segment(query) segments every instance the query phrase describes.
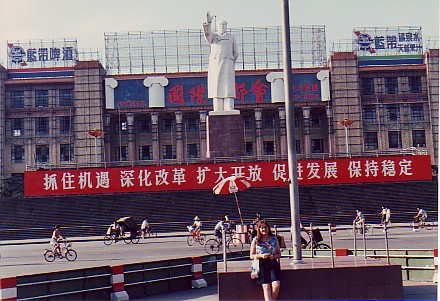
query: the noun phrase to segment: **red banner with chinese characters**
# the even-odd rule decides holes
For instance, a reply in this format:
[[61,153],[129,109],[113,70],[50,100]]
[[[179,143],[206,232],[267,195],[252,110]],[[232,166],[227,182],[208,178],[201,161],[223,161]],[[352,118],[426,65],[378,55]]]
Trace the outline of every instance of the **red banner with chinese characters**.
[[[182,190],[202,190],[211,189],[222,179],[232,175],[245,177],[253,187],[264,187],[287,186],[288,172],[287,160],[280,162],[256,162],[217,164],[203,164],[168,166],[148,166],[113,168],[98,168],[67,170],[56,170],[34,171],[25,172],[25,196],[67,195],[165,191]],[[431,180],[432,176],[431,169],[430,156],[392,156],[360,158],[314,160],[298,160],[297,165],[298,185],[304,185],[344,184],[374,182],[396,182],[420,180]]]

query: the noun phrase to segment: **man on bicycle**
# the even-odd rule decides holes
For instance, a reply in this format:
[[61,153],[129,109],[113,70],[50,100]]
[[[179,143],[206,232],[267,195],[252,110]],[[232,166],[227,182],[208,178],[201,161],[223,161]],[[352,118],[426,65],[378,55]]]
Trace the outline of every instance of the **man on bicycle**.
[[222,241],[222,230],[227,230],[228,228],[227,224],[226,223],[226,217],[223,217],[222,220],[217,223],[214,229],[214,234],[221,245]]
[[148,220],[147,216],[143,221],[141,225],[141,237],[144,238],[145,238],[145,237],[147,233],[150,229],[151,227],[148,221]]
[[61,250],[59,242],[63,239],[60,232],[60,225],[56,225],[55,229],[53,232],[52,237],[50,242],[53,247],[53,251],[55,254],[59,254],[61,257]]
[[362,235],[363,231],[363,227],[365,223],[365,219],[363,214],[360,210],[356,209],[356,217],[353,222],[354,226],[360,229],[360,232]]
[[414,220],[420,223],[421,224],[422,224],[426,221],[427,217],[427,212],[423,209],[419,207],[417,207],[418,213],[414,218]]

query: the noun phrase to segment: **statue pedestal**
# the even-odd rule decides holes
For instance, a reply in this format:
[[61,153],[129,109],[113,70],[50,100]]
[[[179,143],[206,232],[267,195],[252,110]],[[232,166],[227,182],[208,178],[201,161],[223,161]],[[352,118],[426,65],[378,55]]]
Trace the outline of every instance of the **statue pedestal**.
[[207,158],[245,156],[244,129],[244,124],[242,116],[239,114],[229,114],[222,112],[224,114],[211,114],[211,111],[207,117]]

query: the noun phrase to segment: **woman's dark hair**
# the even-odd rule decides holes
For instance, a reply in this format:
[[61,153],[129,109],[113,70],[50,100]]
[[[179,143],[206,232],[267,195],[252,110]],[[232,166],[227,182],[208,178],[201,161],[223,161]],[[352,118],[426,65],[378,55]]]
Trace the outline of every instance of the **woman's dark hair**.
[[269,229],[268,230],[267,234],[270,236],[274,236],[271,230],[270,224],[265,220],[262,220],[258,222],[257,227],[257,234],[256,239],[257,243],[260,243],[261,241],[262,236],[260,230],[259,232],[260,227],[264,225],[265,226]]

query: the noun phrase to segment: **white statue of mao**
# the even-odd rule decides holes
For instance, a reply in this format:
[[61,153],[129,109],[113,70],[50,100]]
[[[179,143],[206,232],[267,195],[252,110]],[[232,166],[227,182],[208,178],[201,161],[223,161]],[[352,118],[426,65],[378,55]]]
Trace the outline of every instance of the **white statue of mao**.
[[234,37],[230,33],[226,33],[227,26],[227,22],[223,20],[219,20],[217,23],[217,33],[213,33],[211,30],[211,23],[213,19],[209,11],[206,15],[206,20],[203,24],[204,33],[206,41],[210,44],[211,50],[209,58],[208,73],[208,97],[213,99],[214,114],[222,112],[228,114],[239,114],[239,111],[234,110],[234,99],[236,95],[235,88],[235,65],[238,55],[237,45]]

